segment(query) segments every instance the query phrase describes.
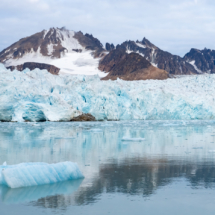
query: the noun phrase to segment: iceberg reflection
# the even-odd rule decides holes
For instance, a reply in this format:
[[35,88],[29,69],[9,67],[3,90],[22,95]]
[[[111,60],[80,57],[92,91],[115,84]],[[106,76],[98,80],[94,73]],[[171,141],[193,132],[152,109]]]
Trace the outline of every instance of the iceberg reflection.
[[83,180],[84,179],[78,179],[80,180],[62,182],[60,183],[46,185],[30,187],[12,189],[5,186],[2,186],[2,201],[5,203],[10,204],[14,204],[28,202],[34,201],[51,196],[60,195],[70,195],[77,191]]

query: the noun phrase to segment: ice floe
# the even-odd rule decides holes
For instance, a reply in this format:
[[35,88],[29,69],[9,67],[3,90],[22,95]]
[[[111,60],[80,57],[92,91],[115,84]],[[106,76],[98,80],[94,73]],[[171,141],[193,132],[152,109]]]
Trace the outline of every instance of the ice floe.
[[47,184],[52,184],[60,182],[72,180],[79,179],[84,177],[77,165],[76,163],[68,162],[63,162],[61,163],[54,164],[40,163],[25,163],[16,165],[6,166],[0,166],[0,185],[5,185],[11,188],[15,188],[35,186]]

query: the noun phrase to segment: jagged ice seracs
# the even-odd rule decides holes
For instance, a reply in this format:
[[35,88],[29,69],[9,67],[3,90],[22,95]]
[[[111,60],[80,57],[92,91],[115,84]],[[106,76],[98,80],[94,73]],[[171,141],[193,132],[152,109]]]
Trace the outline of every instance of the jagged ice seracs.
[[97,120],[128,120],[133,119],[156,120],[187,120],[202,119],[207,120],[215,118],[215,101],[214,97],[215,89],[215,75],[209,75],[189,76],[165,80],[125,81],[119,79],[115,81],[101,81],[98,75],[93,76],[71,75],[62,74],[55,76],[44,70],[35,69],[33,72],[27,69],[22,72],[16,71],[10,72],[1,63],[0,68],[0,121],[43,121],[47,120],[52,121],[69,121],[73,118],[83,113],[89,113],[96,117]]

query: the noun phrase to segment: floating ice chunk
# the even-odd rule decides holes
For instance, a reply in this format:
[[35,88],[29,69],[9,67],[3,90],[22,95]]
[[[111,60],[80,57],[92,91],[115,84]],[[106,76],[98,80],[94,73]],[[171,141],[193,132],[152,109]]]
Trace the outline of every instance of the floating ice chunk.
[[203,149],[203,147],[193,147],[193,149]]
[[3,164],[3,166],[7,166],[7,162],[5,161]]
[[145,138],[129,138],[126,137],[122,138],[122,141],[137,142],[140,142],[145,141]]
[[51,184],[59,182],[78,179],[83,178],[83,175],[79,169],[76,163],[68,162],[62,162],[64,163],[53,164],[35,163],[16,165],[12,166],[8,166],[4,168],[0,166],[1,174],[1,182],[11,188],[16,188],[34,186],[42,185],[47,184]]

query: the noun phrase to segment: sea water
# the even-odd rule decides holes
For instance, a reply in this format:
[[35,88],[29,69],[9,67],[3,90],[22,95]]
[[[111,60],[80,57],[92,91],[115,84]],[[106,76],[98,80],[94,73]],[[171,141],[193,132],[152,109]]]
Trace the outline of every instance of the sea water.
[[166,214],[187,214],[204,215],[213,214],[215,210],[214,198],[215,192],[215,121],[197,121],[130,121],[108,122],[82,122],[56,123],[52,122],[36,123],[0,123],[0,165],[6,161],[8,165],[32,162],[43,162],[51,164],[68,161],[77,163],[85,178],[78,180],[39,186],[11,189],[5,186],[0,186],[0,215],[30,214],[34,215],[47,214],[84,214],[100,215],[105,214],[121,214],[125,215],[132,214]]

